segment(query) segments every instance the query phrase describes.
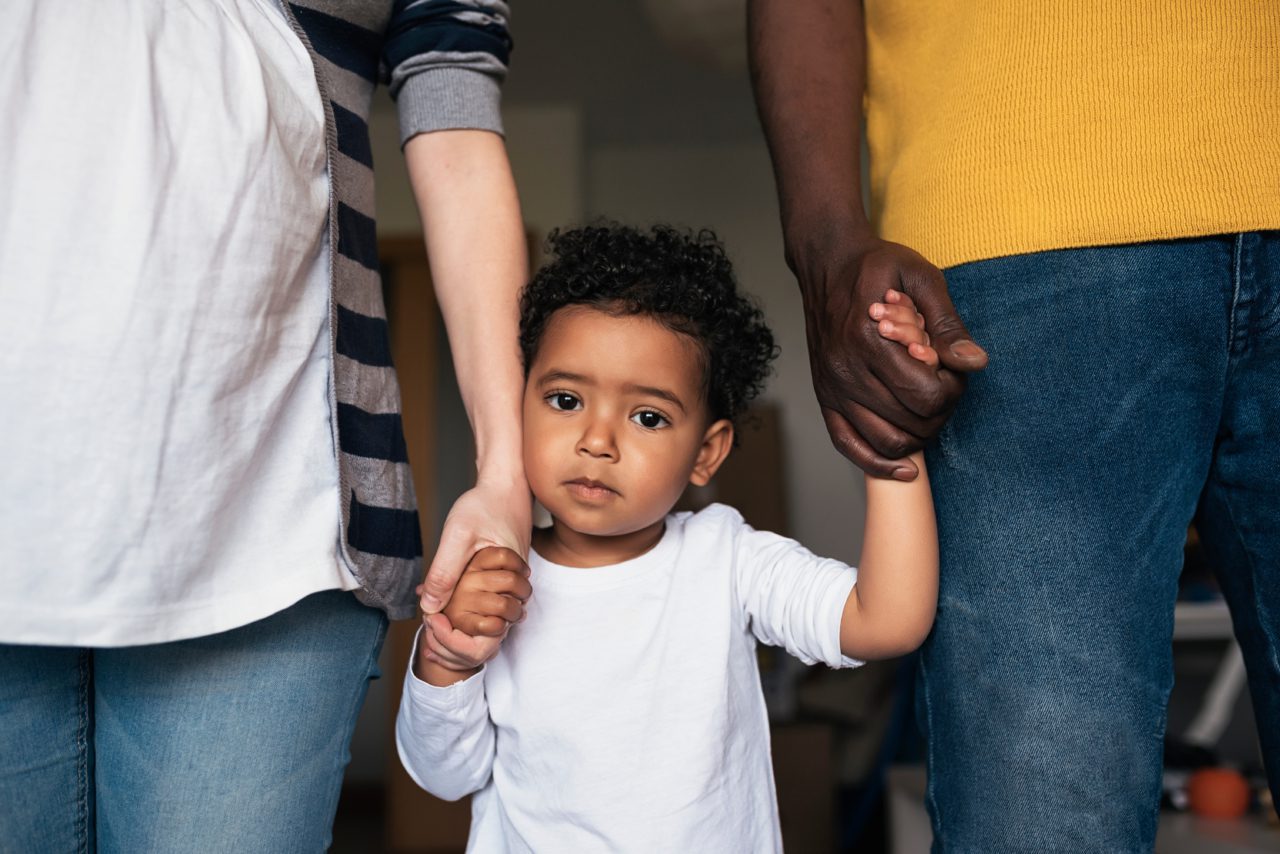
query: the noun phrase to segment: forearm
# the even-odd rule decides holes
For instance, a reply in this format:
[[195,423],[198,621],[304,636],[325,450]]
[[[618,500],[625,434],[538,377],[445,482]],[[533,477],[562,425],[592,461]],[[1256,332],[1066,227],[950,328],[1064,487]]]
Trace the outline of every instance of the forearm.
[[858,569],[858,580],[846,604],[841,626],[841,644],[846,655],[867,659],[891,657],[915,650],[927,635],[935,616],[938,587],[938,542],[933,504],[923,454],[917,453],[910,458],[920,469],[920,476],[910,483],[866,477],[867,505],[863,547]]
[[[865,76],[865,36],[861,0],[749,0],[750,59],[755,99],[774,164],[788,261],[798,272],[810,256],[822,256],[836,241],[872,234],[862,203],[860,154],[861,142],[861,109]],[[800,275],[801,288],[814,287],[817,278]]]
[[406,677],[396,724],[397,749],[403,766],[418,785],[435,795],[447,800],[455,800],[483,787],[490,777],[495,749],[495,732],[489,717],[481,677],[446,688],[434,688],[416,681],[411,672]]
[[527,253],[515,187],[502,137],[486,131],[457,130],[418,134],[405,145],[405,154],[422,221],[435,289],[448,332],[458,383],[475,437],[478,470],[482,479],[522,480],[520,423],[523,371],[518,343],[518,295],[527,277]]

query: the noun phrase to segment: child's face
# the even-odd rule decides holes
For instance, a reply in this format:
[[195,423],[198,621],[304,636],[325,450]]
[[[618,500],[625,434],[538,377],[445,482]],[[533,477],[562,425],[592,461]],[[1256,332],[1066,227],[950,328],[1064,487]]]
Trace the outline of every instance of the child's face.
[[661,523],[688,483],[705,484],[728,452],[733,430],[728,421],[710,422],[702,390],[702,364],[695,342],[644,316],[612,316],[585,306],[570,306],[556,312],[549,321],[529,373],[524,398],[524,455],[527,477],[535,495],[561,525],[588,536],[620,536]]

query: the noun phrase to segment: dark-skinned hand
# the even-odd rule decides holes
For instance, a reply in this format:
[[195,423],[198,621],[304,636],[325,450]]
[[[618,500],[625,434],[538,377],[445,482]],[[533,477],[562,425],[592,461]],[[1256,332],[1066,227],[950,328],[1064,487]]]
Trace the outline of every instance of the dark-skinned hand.
[[[865,237],[823,254],[821,260],[793,265],[804,295],[806,327],[813,383],[826,426],[837,451],[871,475],[912,481],[918,473],[916,466],[902,458],[919,449],[938,433],[965,390],[965,373],[985,368],[989,357],[973,340],[950,300],[942,272],[910,248],[873,237]],[[925,320],[925,328],[942,364],[935,369],[911,357],[905,348],[881,337],[869,312],[892,288],[907,293]]]

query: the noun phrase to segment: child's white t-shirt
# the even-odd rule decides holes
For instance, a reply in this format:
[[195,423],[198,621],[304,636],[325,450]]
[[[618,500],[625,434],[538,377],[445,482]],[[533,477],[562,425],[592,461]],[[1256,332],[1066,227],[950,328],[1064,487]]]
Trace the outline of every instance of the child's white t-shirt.
[[669,515],[663,539],[648,553],[618,565],[585,569],[560,566],[530,554],[532,593],[525,621],[513,627],[498,654],[478,675],[446,688],[431,686],[408,672],[396,727],[399,754],[407,771],[424,789],[450,800],[474,791],[469,852],[635,851],[758,852],[781,850],[766,714],[756,661],[756,641],[781,646],[808,663],[855,666],[840,653],[839,631],[844,605],[857,577],[853,567],[814,555],[792,540],[750,528],[732,508],[716,504],[700,512]]

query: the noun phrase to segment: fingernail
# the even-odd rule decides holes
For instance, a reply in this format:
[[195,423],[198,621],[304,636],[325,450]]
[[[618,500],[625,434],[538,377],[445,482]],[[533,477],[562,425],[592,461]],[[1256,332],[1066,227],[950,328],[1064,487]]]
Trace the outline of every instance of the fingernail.
[[875,319],[881,318],[885,312],[884,306],[880,304],[873,304],[870,310],[871,316]]
[[970,340],[962,340],[952,344],[950,348],[952,353],[958,356],[966,358],[978,358],[986,355],[984,350]]
[[912,480],[915,475],[914,470],[906,467],[901,467],[894,470],[893,475],[894,478],[899,480],[908,482]]
[[422,609],[428,613],[435,613],[441,610],[441,603],[439,599],[430,595],[424,595],[422,598]]

